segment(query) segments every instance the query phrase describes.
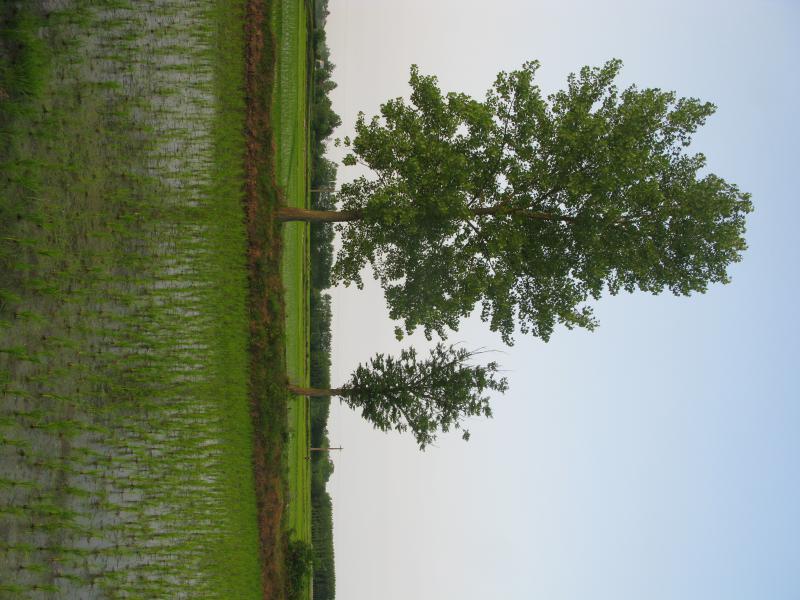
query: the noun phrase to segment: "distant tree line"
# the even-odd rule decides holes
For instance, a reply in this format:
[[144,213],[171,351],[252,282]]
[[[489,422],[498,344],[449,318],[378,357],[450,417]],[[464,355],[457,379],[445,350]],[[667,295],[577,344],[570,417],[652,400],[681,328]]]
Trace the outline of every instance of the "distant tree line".
[[[333,111],[329,94],[337,85],[330,77],[334,66],[330,59],[324,27],[328,12],[328,0],[318,0],[315,5],[315,24],[312,39],[315,64],[313,76],[311,123],[311,208],[317,210],[330,210],[335,208],[335,196],[332,191],[335,185],[337,173],[337,165],[325,157],[327,139],[341,123],[340,116]],[[317,291],[331,287],[331,269],[333,261],[333,228],[327,224],[311,224],[312,286]]]
[[[311,121],[311,208],[319,210],[335,209],[335,198],[332,192],[336,181],[337,165],[325,157],[327,139],[341,122],[340,117],[333,111],[329,93],[337,86],[331,77],[334,66],[330,61],[330,54],[326,40],[325,25],[328,14],[328,0],[317,0],[314,4],[314,26],[312,38],[314,63],[313,74]],[[331,271],[333,260],[333,230],[330,224],[315,223],[310,226],[311,243],[310,340],[310,382],[313,387],[330,388],[331,342],[331,297],[324,290],[331,286]],[[327,453],[317,452],[311,455],[312,544],[314,549],[313,600],[332,600],[335,596],[335,579],[333,538],[332,501],[325,487],[334,467]],[[310,403],[310,442],[313,447],[326,447],[330,445],[327,429],[330,399],[326,398]]]

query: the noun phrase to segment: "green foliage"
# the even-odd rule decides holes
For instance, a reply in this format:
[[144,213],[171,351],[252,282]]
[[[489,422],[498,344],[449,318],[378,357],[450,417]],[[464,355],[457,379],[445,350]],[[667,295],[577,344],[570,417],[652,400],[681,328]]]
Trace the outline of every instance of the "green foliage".
[[[312,530],[315,559],[313,578],[313,585],[314,599],[331,599],[335,597],[335,573],[332,517],[332,507],[330,495],[325,491],[318,495],[312,495]],[[329,462],[326,456],[324,461]]]
[[451,429],[462,430],[462,439],[469,440],[469,433],[462,425],[462,420],[469,416],[492,416],[488,397],[482,394],[490,389],[503,393],[507,388],[507,379],[495,377],[499,366],[493,361],[484,366],[471,364],[471,359],[481,353],[439,343],[431,350],[428,359],[418,360],[415,348],[402,349],[399,359],[378,353],[366,364],[359,365],[348,383],[342,387],[343,401],[352,408],[361,410],[362,416],[380,430],[411,431],[421,449],[434,442],[439,431],[446,432]]
[[[337,165],[324,157],[327,139],[340,120],[332,109],[329,94],[335,85],[331,78],[333,65],[330,60],[324,29],[327,15],[327,0],[319,0],[314,3],[314,28],[312,40],[315,67],[313,71],[310,134],[311,190],[311,208],[327,210],[335,208],[335,196],[330,190],[336,185]],[[330,224],[311,223],[310,228],[310,308],[309,381],[313,387],[330,388],[331,314],[330,296],[320,291],[331,286],[331,271],[333,260],[333,230]],[[325,488],[334,467],[327,452],[313,452],[311,456],[311,531],[314,554],[313,587],[314,600],[328,600],[335,597],[335,576],[332,509],[330,496]],[[309,403],[309,435],[311,447],[323,447],[331,445],[326,431],[331,399],[325,398]]]
[[[312,39],[315,64],[313,79],[311,110],[311,144],[310,148],[311,168],[311,209],[328,210],[335,208],[335,195],[330,191],[336,185],[337,165],[324,157],[327,140],[335,128],[341,124],[341,119],[333,110],[329,94],[337,86],[331,77],[334,67],[327,44],[324,26],[328,14],[327,1],[315,2],[315,28]],[[310,228],[311,242],[311,268],[313,288],[324,289],[331,286],[331,272],[333,261],[333,230],[330,224],[320,223],[312,223]]]
[[0,9],[0,118],[23,111],[30,100],[40,96],[46,79],[47,63],[47,53],[43,40],[38,37],[37,32],[41,24],[30,8],[8,3]]
[[628,88],[620,92],[614,84],[622,63],[615,59],[598,68],[585,67],[568,78],[566,88],[545,98],[534,82],[538,62],[527,62],[520,70],[499,74],[483,102],[458,93],[442,94],[435,77],[421,75],[415,66],[410,70],[411,102],[398,98],[382,104],[380,115],[368,120],[361,113],[345,164],[364,163],[374,171],[375,178],[360,177],[340,190],[341,209],[356,212],[361,218],[340,226],[344,240],[334,268],[334,278],[361,285],[360,270],[369,262],[384,289],[391,317],[404,320],[407,333],[421,325],[429,337],[434,330],[441,335],[480,304],[482,317],[511,344],[514,328],[548,340],[556,324],[592,328],[596,325],[587,302],[607,292],[640,290],[655,293],[668,290],[679,296],[705,291],[710,283],[728,282],[727,265],[742,258],[746,214],[753,209],[748,195],[714,174],[703,175],[705,156],[686,153],[693,134],[714,111],[714,105],[656,89]]
[[[317,289],[325,289],[331,287],[331,273],[333,262],[333,244],[334,232],[330,223],[311,223],[310,228],[311,254],[311,287]],[[330,191],[336,183],[336,165],[322,156],[313,153],[311,184],[313,190],[326,190],[312,192],[311,199],[311,209],[328,210],[335,208],[335,195]],[[323,147],[319,152],[325,152]]]
[[306,582],[311,574],[314,564],[314,554],[313,547],[309,543],[296,539],[288,542],[286,554],[287,575],[286,582],[286,598],[289,600],[295,600],[301,597]]
[[310,377],[311,385],[315,387],[329,387],[330,372],[331,333],[330,329],[331,315],[331,297],[327,294],[321,295],[318,290],[312,288],[310,297],[311,301],[310,363]]
[[[341,118],[333,111],[329,93],[338,86],[332,79],[332,73],[335,66],[330,60],[330,53],[327,43],[324,26],[328,14],[327,1],[316,2],[315,11],[315,27],[312,38],[313,54],[316,64],[313,75],[313,94],[311,128],[314,144],[324,145],[324,140],[330,136],[334,129],[341,124]],[[322,155],[321,151],[318,155]]]

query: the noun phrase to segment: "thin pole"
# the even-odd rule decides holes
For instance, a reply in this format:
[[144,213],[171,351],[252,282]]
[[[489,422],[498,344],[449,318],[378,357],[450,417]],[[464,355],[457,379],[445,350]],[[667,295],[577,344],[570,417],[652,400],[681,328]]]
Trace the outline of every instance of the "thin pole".
[[313,447],[309,448],[309,455],[305,457],[306,460],[310,460],[310,452],[316,451],[319,452],[329,452],[335,450],[339,451],[343,449],[343,447]]

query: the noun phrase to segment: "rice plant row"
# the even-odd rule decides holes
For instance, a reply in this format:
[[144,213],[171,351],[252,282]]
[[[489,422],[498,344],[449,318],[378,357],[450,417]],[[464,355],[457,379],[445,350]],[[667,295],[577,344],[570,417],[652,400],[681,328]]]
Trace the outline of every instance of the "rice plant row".
[[[240,2],[160,0],[146,2],[51,0],[15,4],[2,15],[5,26],[24,30],[34,62],[35,85],[12,87],[0,101],[0,168],[0,444],[0,596],[76,598],[138,598],[255,597],[259,595],[258,534],[251,458],[252,434],[247,405],[247,345],[245,243],[241,209],[242,163],[242,7]],[[4,49],[2,59],[9,65],[19,62],[19,55]]]

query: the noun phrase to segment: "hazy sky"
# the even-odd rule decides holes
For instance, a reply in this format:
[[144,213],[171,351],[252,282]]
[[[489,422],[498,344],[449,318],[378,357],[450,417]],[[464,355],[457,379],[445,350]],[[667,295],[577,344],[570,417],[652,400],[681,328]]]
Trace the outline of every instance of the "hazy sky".
[[[548,344],[518,336],[516,346],[507,350],[479,319],[468,320],[450,339],[501,350],[497,358],[509,372],[511,391],[494,400],[495,419],[472,422],[469,444],[452,435],[422,454],[411,437],[378,433],[347,408],[332,407],[331,442],[344,445],[332,481],[338,598],[342,600],[525,599],[800,599],[800,388],[797,308],[800,212],[793,180],[799,167],[797,117],[800,4],[790,1],[555,1],[331,0],[328,33],[338,86],[333,104],[345,124],[336,135],[347,135],[359,109],[373,115],[387,98],[406,94],[409,64],[438,75],[443,89],[483,96],[498,70],[515,68],[528,58],[541,60],[540,84],[546,92],[561,88],[568,72],[618,56],[624,61],[623,82],[660,87],[714,102],[720,107],[697,137],[693,149],[707,153],[709,169],[752,193],[756,210],[749,220],[746,258],[732,269],[733,282],[691,299],[637,294],[604,299],[595,306],[601,326],[595,333],[559,330]],[[355,365],[377,351],[395,352],[403,345],[394,339],[381,291],[373,285],[364,290],[334,289],[334,384],[341,383]]]

